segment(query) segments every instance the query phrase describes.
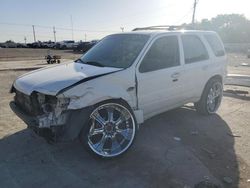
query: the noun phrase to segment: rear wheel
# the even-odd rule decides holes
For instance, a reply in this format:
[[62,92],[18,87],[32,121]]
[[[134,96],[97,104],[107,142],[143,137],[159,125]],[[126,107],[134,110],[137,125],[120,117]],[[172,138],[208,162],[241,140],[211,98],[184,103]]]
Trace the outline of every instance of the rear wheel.
[[204,90],[201,98],[198,102],[194,104],[195,107],[198,112],[205,115],[214,114],[218,109],[221,103],[222,98],[223,94],[223,87],[222,82],[218,79],[213,79],[209,81]]
[[87,148],[89,150],[93,153],[100,157],[106,158],[110,158],[118,156],[122,154],[127,151],[132,144],[135,138],[136,132],[136,121],[132,111],[128,105],[118,102],[114,102],[110,101],[110,102],[101,103],[95,107],[90,116],[87,126],[84,127],[80,137],[81,140]]

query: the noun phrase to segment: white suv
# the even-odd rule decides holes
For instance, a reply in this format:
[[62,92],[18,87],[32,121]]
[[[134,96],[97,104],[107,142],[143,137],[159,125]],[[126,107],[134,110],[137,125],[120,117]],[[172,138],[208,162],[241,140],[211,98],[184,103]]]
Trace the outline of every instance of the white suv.
[[147,119],[155,115],[191,102],[193,103],[198,112],[209,115],[215,113],[221,103],[223,88],[223,82],[226,71],[226,58],[223,44],[216,33],[204,31],[179,31],[136,31],[111,35],[106,37],[80,58],[74,62],[41,69],[31,72],[17,78],[13,84],[11,91],[17,93],[10,105],[14,112],[31,128],[41,135],[50,140],[70,140],[79,137],[88,150],[97,155],[106,158],[118,156],[126,151],[132,144],[140,124]]

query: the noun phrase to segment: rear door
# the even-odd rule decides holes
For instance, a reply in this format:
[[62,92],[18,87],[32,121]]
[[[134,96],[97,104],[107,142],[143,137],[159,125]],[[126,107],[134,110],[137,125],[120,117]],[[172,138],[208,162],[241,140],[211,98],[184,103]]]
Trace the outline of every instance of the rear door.
[[136,73],[138,84],[138,102],[139,108],[143,110],[145,118],[147,118],[171,108],[181,102],[182,89],[184,81],[182,78],[182,68],[180,58],[180,53],[179,42],[178,36],[174,35],[168,35],[159,37],[152,41],[150,46],[146,52],[142,60],[137,67]]
[[209,77],[209,71],[208,71],[211,67],[211,63],[207,49],[203,41],[202,37],[197,34],[185,34],[185,33],[181,35],[182,46],[183,48],[184,57],[183,55],[184,61],[184,68],[183,75],[182,75],[186,82],[184,89],[186,100],[187,102],[192,101],[196,98],[197,99],[199,98]]

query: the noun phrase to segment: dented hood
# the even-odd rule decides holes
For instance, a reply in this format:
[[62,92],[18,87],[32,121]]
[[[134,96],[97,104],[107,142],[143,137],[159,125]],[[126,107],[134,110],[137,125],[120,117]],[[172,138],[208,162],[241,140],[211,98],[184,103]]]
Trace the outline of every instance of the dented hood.
[[94,78],[99,75],[115,72],[122,69],[117,68],[107,67],[100,67],[79,63],[72,62],[72,63],[63,64],[36,70],[28,73],[21,76],[16,79],[13,85],[16,89],[28,95],[35,91],[45,94],[52,95],[56,95],[60,91],[85,79],[90,78]]

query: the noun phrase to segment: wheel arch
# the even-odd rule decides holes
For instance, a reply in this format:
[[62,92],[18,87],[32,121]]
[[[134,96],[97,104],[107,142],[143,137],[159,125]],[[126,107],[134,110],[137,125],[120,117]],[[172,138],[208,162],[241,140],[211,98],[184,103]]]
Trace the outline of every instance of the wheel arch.
[[219,74],[212,76],[208,81],[209,83],[209,81],[214,79],[215,80],[221,80],[219,81],[223,82],[223,77],[220,75]]
[[209,83],[213,80],[218,80],[222,82],[223,84],[223,77],[221,75],[217,74],[209,78],[203,88],[201,96],[203,94],[205,89]]
[[[211,77],[206,83],[202,91],[202,93],[200,97],[199,101],[195,102],[194,105],[196,109],[200,114],[207,115],[215,113],[217,110],[219,106],[215,108],[217,108],[214,112],[209,112],[207,111],[207,107],[205,107],[206,101],[207,100],[205,100],[207,96],[206,94],[208,91],[208,89],[213,82],[219,82],[217,81],[221,82],[222,89],[222,93],[223,91],[223,77],[220,75],[215,75]],[[220,105],[221,99],[220,100],[218,104],[219,105]],[[222,94],[223,96],[223,92]]]
[[[111,103],[111,102],[115,103],[119,103],[127,107],[131,111],[135,121],[135,122],[137,126],[137,118],[136,118],[133,110],[129,104],[124,99],[120,98],[110,98],[98,102],[92,105],[83,107],[78,109],[74,109],[74,110],[71,109],[69,114],[67,123],[64,128],[63,131],[64,131],[63,136],[61,139],[62,140],[73,140],[78,137],[81,131],[84,127],[88,120],[88,118],[90,114],[97,106],[107,103]],[[73,125],[75,126],[70,126]]]

